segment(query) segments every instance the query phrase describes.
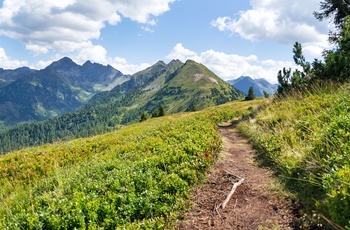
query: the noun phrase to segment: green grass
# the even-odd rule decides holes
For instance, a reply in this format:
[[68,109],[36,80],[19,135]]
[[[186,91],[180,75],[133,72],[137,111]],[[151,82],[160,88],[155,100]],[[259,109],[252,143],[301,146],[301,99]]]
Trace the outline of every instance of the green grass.
[[[222,142],[217,130],[217,124],[224,121],[239,120],[238,129],[247,136],[258,151],[260,163],[274,171],[283,183],[282,187],[293,193],[303,208],[301,215],[310,216],[317,213],[342,226],[349,226],[350,212],[350,84],[342,85],[324,84],[302,92],[295,92],[290,96],[271,100],[237,101],[197,112],[175,114],[124,127],[117,131],[89,138],[85,138],[20,150],[0,157],[0,229],[153,229],[174,228],[177,220],[190,206],[189,190],[203,180],[205,173],[215,161],[221,148]],[[305,218],[301,218],[300,226],[304,228],[310,227],[313,223]]]
[[341,85],[325,84],[320,86],[316,86],[304,92],[296,92],[285,98],[276,99],[273,103],[260,111],[254,118],[239,124],[239,128],[251,141],[260,152],[260,158],[263,164],[273,169],[285,183],[289,189],[297,195],[301,204],[305,205],[307,213],[317,212],[325,216],[329,219],[343,226],[349,225],[350,215],[350,109],[350,85]]
[[242,102],[237,101],[198,112],[177,114],[154,119],[125,127],[117,131],[93,137],[20,150],[0,157],[0,229],[7,229],[156,229],[171,228],[176,224],[176,220],[190,207],[189,192],[191,187],[201,182],[220,151],[222,143],[216,124],[220,122],[239,118],[248,114],[263,101]]

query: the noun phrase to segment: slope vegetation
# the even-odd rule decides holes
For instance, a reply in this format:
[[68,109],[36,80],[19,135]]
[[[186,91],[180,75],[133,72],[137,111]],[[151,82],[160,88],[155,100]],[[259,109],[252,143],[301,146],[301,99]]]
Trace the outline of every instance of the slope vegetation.
[[[263,109],[253,118],[239,125],[241,131],[247,135],[260,151],[262,163],[274,169],[285,183],[286,187],[295,193],[299,202],[304,206],[307,214],[313,214],[328,221],[333,225],[350,226],[350,117],[349,113],[350,97],[350,84],[336,85],[328,83],[322,83],[322,85],[315,86],[303,93],[295,92],[288,96],[275,100],[272,104]],[[304,228],[308,228],[312,220],[306,220],[300,225]]]
[[81,109],[46,121],[41,123],[29,123],[21,125],[0,133],[0,152],[4,153],[25,147],[61,140],[66,140],[81,137],[85,137],[103,133],[116,129],[124,125],[139,121],[142,113],[146,111],[148,114],[152,114],[158,107],[163,106],[168,113],[176,113],[186,111],[200,110],[208,107],[225,103],[242,97],[245,95],[222,80],[204,66],[193,61],[188,61],[185,63],[175,60],[167,64],[161,61],[150,67],[131,76],[129,80],[117,86],[110,91],[97,94]]
[[292,193],[300,218],[296,225],[304,229],[313,229],[331,225],[340,228],[350,225],[350,185],[350,149],[349,84],[341,85],[324,84],[281,98],[275,98],[269,102],[265,100],[237,101],[195,112],[171,115],[124,127],[117,131],[93,137],[20,150],[0,157],[0,205],[5,208],[0,210],[0,227],[4,229],[50,229],[60,225],[66,228],[114,228],[118,226],[123,229],[152,228],[171,228],[176,225],[176,221],[190,206],[189,199],[190,189],[204,178],[205,173],[216,160],[222,144],[216,124],[233,119],[239,119],[238,129],[247,136],[256,147],[260,163],[274,171],[287,190]]
[[108,229],[171,228],[176,224],[176,220],[189,206],[189,192],[191,187],[202,180],[206,171],[215,161],[220,150],[222,142],[215,123],[245,116],[260,103],[256,101],[244,102],[238,101],[198,112],[171,115],[128,126],[117,131],[89,138],[73,140],[69,142],[45,145],[40,147],[24,149],[0,157],[0,206],[0,229],[53,229],[58,226],[65,229]]
[[4,70],[0,69],[0,130],[10,127],[19,123],[35,121],[41,121],[74,111],[80,108],[94,95],[99,92],[109,90],[117,85],[129,80],[130,76],[124,75],[119,71],[110,66],[106,66],[88,61],[82,66],[75,63],[70,59],[66,57],[52,63],[52,64],[41,70],[33,70],[24,67],[14,70]]

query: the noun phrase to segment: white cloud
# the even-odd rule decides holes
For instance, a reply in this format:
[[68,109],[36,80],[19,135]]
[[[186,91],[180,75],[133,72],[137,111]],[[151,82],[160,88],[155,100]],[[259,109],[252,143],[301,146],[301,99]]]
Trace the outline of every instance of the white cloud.
[[91,44],[87,44],[87,46],[83,48],[81,48],[78,54],[72,57],[77,63],[82,64],[86,61],[89,60],[93,62],[104,64],[107,64],[108,60],[107,56],[107,52],[105,48],[99,45],[96,45],[96,46],[90,43]]
[[[109,64],[120,71],[124,74],[133,74],[140,71],[145,69],[151,66],[150,64],[146,63],[142,63],[137,65],[135,64],[129,64],[126,59],[118,57],[114,57],[116,58],[110,58],[109,60]],[[154,64],[153,62],[152,64]]]
[[325,50],[322,46],[310,45],[305,45],[307,46],[303,46],[303,53],[307,60],[311,61],[316,58],[321,59],[320,57],[324,50]]
[[192,57],[192,58],[196,56],[196,53],[185,48],[183,46],[181,43],[177,43],[171,52],[166,58],[169,59],[178,59],[182,61],[185,61],[190,58],[187,57]]
[[319,11],[319,0],[292,0],[250,0],[252,9],[245,11],[241,11],[234,19],[228,16],[220,17],[212,21],[211,25],[218,28],[221,31],[228,31],[237,34],[244,39],[255,41],[266,39],[277,41],[277,42],[290,45],[297,41],[308,47],[314,47],[313,50],[319,49],[329,48],[328,37],[328,32],[329,28],[327,22],[320,22],[314,18],[312,11]]
[[0,58],[1,68],[8,69],[14,69],[19,67],[28,66],[28,63],[25,61],[12,60],[6,53],[4,49],[0,47]]
[[[154,26],[157,22],[155,18],[170,9],[168,5],[175,0],[121,0],[117,1],[105,0],[62,0],[58,1],[42,0],[4,0],[2,8],[0,8],[0,35],[4,35],[11,38],[19,40],[24,43],[26,48],[36,54],[44,54],[50,51],[63,52],[73,52],[84,48],[93,39],[98,39],[102,28],[108,23],[114,25],[121,21],[123,16],[140,23],[150,26]],[[151,31],[149,26],[147,30]]]
[[227,80],[235,79],[241,76],[249,76],[253,78],[263,78],[267,80],[272,83],[277,83],[277,74],[279,70],[283,69],[283,67],[292,68],[294,69],[296,67],[294,63],[286,61],[263,60],[259,60],[257,56],[253,55],[247,56],[242,56],[235,54],[227,54],[222,52],[218,52],[213,50],[208,50],[199,54],[196,53],[183,47],[181,42],[174,47],[170,53],[166,58],[170,60],[171,59],[178,59],[184,62],[189,59],[191,59],[195,61],[203,64],[206,66],[221,78]]
[[[75,54],[70,55],[73,61],[81,65],[85,63],[88,59],[92,62],[99,63],[105,65],[110,65],[124,74],[133,74],[146,68],[151,65],[147,63],[136,64],[132,64],[128,63],[126,59],[119,57],[109,57],[105,48],[99,45],[93,45],[92,43],[88,43]],[[42,62],[47,64],[45,67],[53,62]],[[56,60],[61,58],[63,57],[56,57]]]
[[55,60],[51,60],[43,61],[41,60],[34,64],[30,66],[30,68],[39,70],[42,69],[46,68],[48,66],[54,61],[58,60],[63,57],[58,57],[60,58],[55,58]]
[[118,10],[122,15],[140,23],[151,24],[155,22],[151,19],[151,16],[158,16],[164,13],[165,12],[170,10],[169,5],[171,3],[175,1],[176,0],[146,0],[148,1],[142,0],[120,0],[116,1],[116,3]]

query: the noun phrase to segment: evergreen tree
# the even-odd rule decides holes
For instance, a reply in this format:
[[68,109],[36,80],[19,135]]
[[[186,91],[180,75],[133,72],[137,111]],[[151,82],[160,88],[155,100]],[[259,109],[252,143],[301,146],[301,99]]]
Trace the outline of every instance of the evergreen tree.
[[324,78],[334,80],[339,82],[343,82],[349,80],[350,72],[350,15],[344,19],[343,27],[342,25],[341,35],[338,44],[339,45],[337,50],[328,51],[325,57]]
[[263,93],[265,98],[269,98],[269,95],[264,89]]
[[165,116],[166,114],[166,113],[165,109],[163,105],[160,105],[159,110],[159,116]]
[[[350,1],[348,0],[325,0],[320,3],[320,8],[321,12],[314,12],[314,16],[319,20],[321,21],[325,19],[333,19],[333,21],[335,25],[338,29],[341,29],[344,21],[347,16],[350,15]],[[333,43],[338,43],[339,39],[342,35],[339,33],[334,32],[330,32],[329,37],[329,41]]]
[[157,117],[159,117],[159,109],[157,108],[154,112],[153,110],[152,117],[152,118]]
[[323,63],[315,59],[313,63],[306,61],[304,56],[302,52],[302,45],[296,41],[293,48],[293,54],[294,52],[293,58],[296,65],[301,66],[303,70],[295,69],[294,73],[290,68],[288,69],[284,68],[278,72],[278,76],[277,76],[279,84],[278,89],[278,94],[283,94],[290,91],[292,89],[303,89],[311,82],[312,78],[322,78],[324,70],[323,69]]
[[147,121],[145,120],[149,119],[149,115],[148,115],[147,111],[144,111],[141,116],[140,121],[140,122]]
[[350,1],[348,0],[325,0],[320,3],[320,10],[323,12],[314,12],[314,15],[318,20],[322,20],[332,18],[334,23],[337,27],[341,27],[341,26],[344,21],[345,17],[349,15],[350,13]]
[[282,94],[290,90],[291,88],[291,83],[290,85],[291,79],[291,74],[292,72],[290,67],[289,69],[283,68],[283,70],[280,70],[278,73],[277,77],[279,84],[278,88],[277,90],[278,94]]
[[166,112],[164,106],[162,105],[160,105],[159,108],[156,109],[152,114],[152,118],[156,117],[165,116]]
[[254,100],[256,96],[255,95],[253,87],[251,87],[253,86],[249,87],[248,93],[246,97],[245,96],[245,100]]

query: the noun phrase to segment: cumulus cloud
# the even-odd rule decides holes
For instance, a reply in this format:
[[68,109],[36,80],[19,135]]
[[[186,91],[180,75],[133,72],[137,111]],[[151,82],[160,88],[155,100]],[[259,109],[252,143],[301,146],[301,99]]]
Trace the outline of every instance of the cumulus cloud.
[[[151,64],[145,63],[137,64],[132,64],[128,63],[126,59],[118,57],[114,57],[116,58],[110,58],[109,60],[109,64],[120,71],[125,74],[133,74],[140,71],[145,69],[151,66]],[[153,62],[152,64],[154,64]]]
[[25,44],[26,48],[36,54],[44,54],[50,51],[63,52],[72,52],[84,48],[93,39],[98,39],[100,36],[100,30],[107,24],[115,25],[122,20],[122,16],[143,24],[150,26],[155,25],[157,21],[153,18],[169,10],[169,4],[175,0],[150,0],[146,2],[143,0],[121,0],[117,1],[105,0],[62,0],[58,1],[42,0],[4,0],[2,9],[0,7],[0,35],[4,35],[11,38],[19,40]]
[[1,68],[8,69],[13,69],[24,66],[28,66],[28,63],[25,61],[20,61],[11,59],[6,53],[4,49],[0,47],[0,58]]
[[158,16],[171,9],[169,7],[169,3],[171,3],[175,1],[176,0],[146,0],[148,1],[140,0],[119,0],[115,2],[119,12],[124,16],[141,23],[145,23],[151,24],[155,22],[151,18],[151,16]]
[[187,57],[196,57],[196,53],[183,47],[184,46],[180,43],[179,43],[175,45],[175,46],[172,50],[170,54],[168,54],[166,58],[169,59],[178,59],[184,61],[185,61],[189,58]]
[[184,62],[189,59],[190,59],[203,64],[224,80],[228,80],[235,79],[241,76],[249,76],[253,78],[263,78],[267,80],[272,83],[277,83],[277,75],[278,71],[285,67],[296,68],[295,64],[291,62],[268,60],[260,60],[257,56],[253,55],[247,56],[242,56],[235,54],[227,54],[222,52],[218,52],[213,50],[208,50],[199,54],[187,49],[179,42],[166,57],[168,59],[178,59]]
[[77,63],[79,64],[83,64],[87,60],[91,60],[89,61],[99,63],[101,64],[108,65],[108,64],[120,71],[124,74],[132,74],[142,70],[150,66],[150,64],[146,63],[137,64],[132,64],[128,63],[126,59],[119,57],[109,57],[105,48],[99,45],[94,45],[90,43],[80,50],[76,55],[72,55],[72,59]]
[[273,40],[285,44],[292,44],[297,41],[309,47],[309,49],[314,51],[318,48],[324,49],[329,47],[328,40],[327,41],[329,28],[326,22],[320,22],[314,18],[312,12],[319,10],[319,0],[292,0],[250,0],[252,9],[240,12],[233,18],[226,16],[220,17],[212,21],[211,25],[217,28],[221,31],[228,31],[238,35],[244,39],[255,41],[266,39]]

